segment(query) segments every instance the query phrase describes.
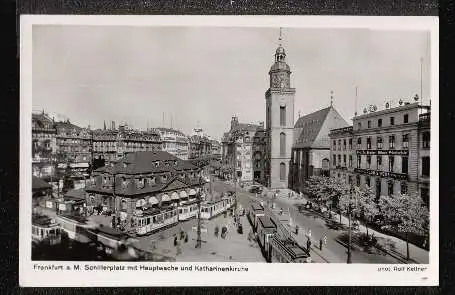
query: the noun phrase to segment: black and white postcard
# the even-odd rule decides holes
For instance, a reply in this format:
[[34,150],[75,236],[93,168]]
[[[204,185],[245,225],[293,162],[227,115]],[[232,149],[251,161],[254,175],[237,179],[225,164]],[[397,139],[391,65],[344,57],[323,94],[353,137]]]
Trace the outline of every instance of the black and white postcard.
[[434,286],[439,284],[438,204],[439,26],[437,17],[354,17],[296,16],[288,17],[230,16],[25,16],[21,16],[20,47],[21,68],[20,129],[20,285],[25,286],[282,286],[343,285]]

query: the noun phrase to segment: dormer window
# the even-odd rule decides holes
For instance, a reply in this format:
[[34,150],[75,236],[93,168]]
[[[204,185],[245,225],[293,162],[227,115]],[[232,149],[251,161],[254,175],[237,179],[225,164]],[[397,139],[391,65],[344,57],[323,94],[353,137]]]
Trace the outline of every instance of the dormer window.
[[125,163],[123,163],[123,168],[126,168],[127,166],[127,164]]
[[151,185],[155,185],[156,183],[156,178],[155,177],[151,177],[149,180],[149,184]]
[[166,183],[167,181],[167,175],[162,175],[161,177],[161,181],[162,183]]
[[174,162],[174,166],[177,166],[178,165],[178,161],[176,159]]
[[159,167],[160,163],[159,161],[155,161],[155,167]]

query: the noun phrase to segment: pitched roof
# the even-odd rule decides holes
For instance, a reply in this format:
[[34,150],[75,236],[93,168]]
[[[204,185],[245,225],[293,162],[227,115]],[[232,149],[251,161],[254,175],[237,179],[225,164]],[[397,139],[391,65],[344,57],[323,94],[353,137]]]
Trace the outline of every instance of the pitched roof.
[[49,189],[52,187],[50,184],[39,178],[34,176],[32,176],[32,191],[44,190]]
[[[115,163],[113,167],[107,166],[102,167],[96,170],[96,172],[101,172],[130,174],[134,174],[164,172],[173,172],[181,170],[198,169],[196,166],[192,165],[189,161],[183,160],[165,151],[142,151],[136,152],[129,153],[119,161]],[[159,165],[156,165],[157,161]]]
[[295,147],[311,147],[313,143],[316,139],[331,108],[332,107],[328,107],[299,118],[295,124],[293,128],[301,129],[300,134],[299,133],[295,143]]

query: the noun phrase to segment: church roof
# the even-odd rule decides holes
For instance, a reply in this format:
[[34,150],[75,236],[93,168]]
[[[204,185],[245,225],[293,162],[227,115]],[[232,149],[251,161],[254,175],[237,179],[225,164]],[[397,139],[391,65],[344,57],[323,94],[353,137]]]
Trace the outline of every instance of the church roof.
[[328,107],[299,118],[293,127],[296,129],[300,129],[300,134],[297,135],[297,140],[295,143],[295,147],[300,148],[308,147],[312,147],[313,144],[318,136],[325,121],[332,107]]

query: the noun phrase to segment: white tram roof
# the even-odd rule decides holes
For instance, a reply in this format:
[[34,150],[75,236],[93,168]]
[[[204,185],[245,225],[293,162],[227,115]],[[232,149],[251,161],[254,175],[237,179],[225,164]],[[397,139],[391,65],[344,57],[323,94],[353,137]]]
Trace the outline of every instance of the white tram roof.
[[33,216],[32,219],[32,225],[38,227],[44,228],[48,228],[58,226],[58,223],[53,219],[45,215],[39,215],[37,216]]

